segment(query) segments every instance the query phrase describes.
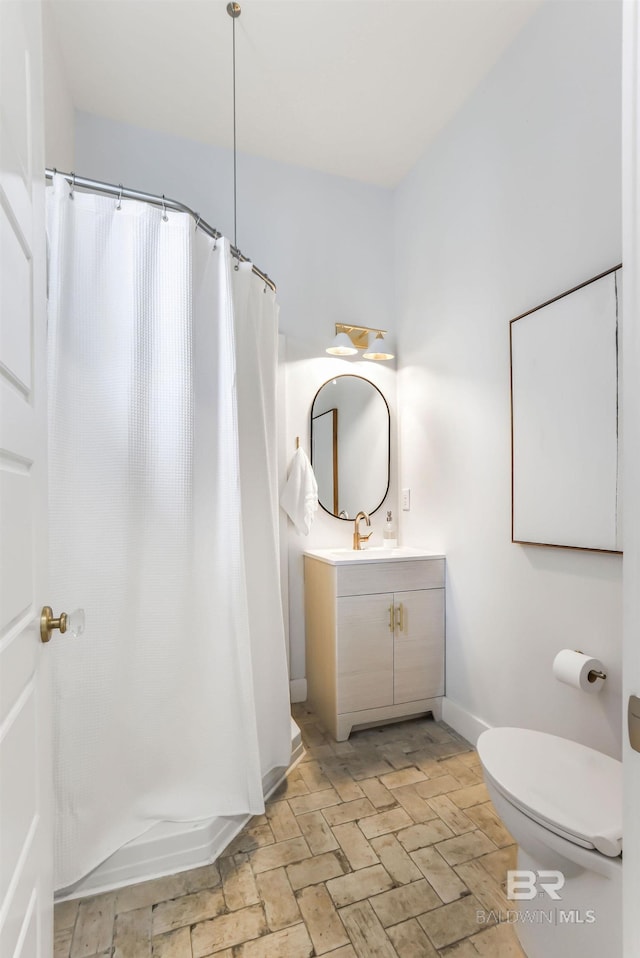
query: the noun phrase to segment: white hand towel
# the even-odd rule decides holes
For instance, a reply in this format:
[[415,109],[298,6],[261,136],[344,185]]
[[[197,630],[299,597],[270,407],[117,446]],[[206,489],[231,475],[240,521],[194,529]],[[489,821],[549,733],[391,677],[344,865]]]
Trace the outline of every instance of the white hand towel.
[[318,507],[318,489],[316,479],[310,462],[303,449],[299,446],[292,460],[287,481],[283,490],[280,500],[280,504],[293,523],[298,533],[308,535],[313,519]]

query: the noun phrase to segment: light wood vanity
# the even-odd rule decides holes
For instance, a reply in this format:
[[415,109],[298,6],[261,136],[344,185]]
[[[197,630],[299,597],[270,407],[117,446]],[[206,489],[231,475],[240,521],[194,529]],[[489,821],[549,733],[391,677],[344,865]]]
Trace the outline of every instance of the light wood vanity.
[[350,550],[315,550],[304,553],[306,646],[306,670],[309,702],[338,742],[347,739],[353,727],[432,711],[436,719],[441,717],[441,699],[444,694],[445,582],[445,558],[401,547],[394,551],[370,549],[357,554]]

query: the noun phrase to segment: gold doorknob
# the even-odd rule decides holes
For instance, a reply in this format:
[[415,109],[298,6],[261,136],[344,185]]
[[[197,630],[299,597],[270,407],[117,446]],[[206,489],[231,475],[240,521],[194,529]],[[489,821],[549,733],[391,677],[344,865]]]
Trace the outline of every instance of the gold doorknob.
[[68,631],[75,637],[79,637],[84,631],[85,625],[85,615],[84,610],[78,609],[70,614],[65,613],[61,613],[59,617],[54,617],[51,607],[46,606],[41,610],[40,625],[41,642],[45,643],[51,640],[53,630],[58,629],[62,635]]

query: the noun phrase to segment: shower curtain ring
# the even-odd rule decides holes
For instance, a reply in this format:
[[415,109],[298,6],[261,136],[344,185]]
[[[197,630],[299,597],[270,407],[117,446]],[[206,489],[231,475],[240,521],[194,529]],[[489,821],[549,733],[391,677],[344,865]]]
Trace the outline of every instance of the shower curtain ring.
[[197,231],[201,219],[201,215],[197,213],[197,217],[195,225],[194,231]]
[[72,172],[71,176],[72,176],[71,188],[70,190],[69,197],[72,201],[74,198],[75,182],[76,176],[75,172]]
[[240,260],[241,254],[240,250],[236,248],[235,254],[236,256],[236,263],[234,267],[234,271],[239,271]]
[[165,200],[165,196],[163,193],[162,198],[162,211],[163,209],[162,219],[164,222],[168,221],[168,216],[166,210]]
[[218,236],[217,232],[214,232],[214,244],[213,242],[212,252],[215,252],[217,249],[217,242]]
[[119,184],[119,192],[116,205],[116,210],[121,210],[121,202],[122,198],[123,188],[122,184]]

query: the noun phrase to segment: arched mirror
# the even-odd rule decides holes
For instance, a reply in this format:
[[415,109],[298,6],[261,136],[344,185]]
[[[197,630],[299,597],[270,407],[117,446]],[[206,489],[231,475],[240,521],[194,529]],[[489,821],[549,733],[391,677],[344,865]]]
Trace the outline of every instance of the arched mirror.
[[390,471],[390,418],[388,405],[382,393],[373,383],[359,376],[345,374],[335,377],[324,384],[317,392],[311,408],[311,460],[317,481],[319,503],[325,511],[339,518],[352,520],[359,510],[363,510],[370,514],[380,508],[388,491]]

